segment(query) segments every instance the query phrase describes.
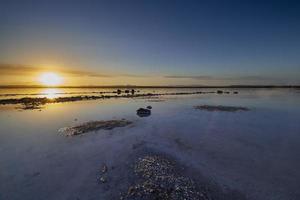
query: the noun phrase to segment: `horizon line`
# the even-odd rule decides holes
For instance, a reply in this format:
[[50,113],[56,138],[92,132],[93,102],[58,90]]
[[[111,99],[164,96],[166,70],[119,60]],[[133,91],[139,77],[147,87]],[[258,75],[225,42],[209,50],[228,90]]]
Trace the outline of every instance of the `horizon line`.
[[254,84],[252,85],[242,84],[240,85],[156,85],[158,86],[152,85],[88,85],[68,86],[53,86],[33,85],[0,85],[1,90],[2,89],[17,88],[300,88],[300,85],[287,85],[289,84],[281,85],[264,85]]

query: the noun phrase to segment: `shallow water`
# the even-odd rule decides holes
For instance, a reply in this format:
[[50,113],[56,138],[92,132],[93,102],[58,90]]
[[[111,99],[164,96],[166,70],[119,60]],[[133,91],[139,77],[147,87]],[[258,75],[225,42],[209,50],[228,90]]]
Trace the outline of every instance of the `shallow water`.
[[[118,88],[7,88],[0,88],[0,100],[3,99],[19,98],[28,97],[34,98],[41,97],[46,97],[50,99],[60,97],[67,97],[85,95],[94,95],[105,94],[110,95],[115,94]],[[137,94],[158,93],[164,93],[169,92],[167,93],[178,92],[193,92],[198,91],[201,89],[193,88],[136,88],[135,91]],[[125,88],[121,88],[123,95]],[[200,90],[207,91],[207,89],[202,89]],[[210,89],[211,92],[214,89]]]
[[[131,165],[129,157],[144,148],[170,155],[187,168],[188,173],[193,174],[196,180],[199,173],[208,180],[216,184],[224,191],[237,191],[248,199],[293,199],[300,199],[300,154],[300,91],[293,89],[240,89],[238,94],[204,94],[160,97],[160,101],[149,101],[149,98],[117,99],[106,99],[65,103],[48,104],[41,110],[19,110],[12,106],[0,106],[0,199],[56,199],[110,199],[116,197],[128,183],[126,176],[126,167]],[[57,133],[60,128],[73,125],[92,120],[106,120],[124,118],[135,123],[131,126],[107,130],[101,130],[76,137],[66,137]],[[195,110],[192,106],[205,104],[212,105],[242,106],[250,108],[250,111],[228,112],[214,112]],[[101,185],[97,181],[102,162],[110,166],[108,183]],[[149,106],[153,107],[151,116],[141,118],[136,115],[136,108]],[[215,89],[205,89],[210,92]],[[230,89],[223,89],[230,91],[237,91]],[[150,89],[157,92],[157,89]]]

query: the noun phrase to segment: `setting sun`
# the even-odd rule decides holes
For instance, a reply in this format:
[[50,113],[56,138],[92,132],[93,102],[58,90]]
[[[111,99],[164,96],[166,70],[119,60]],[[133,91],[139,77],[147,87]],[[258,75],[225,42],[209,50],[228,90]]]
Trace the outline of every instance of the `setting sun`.
[[51,72],[46,72],[48,73],[44,73],[40,75],[39,80],[43,85],[50,86],[56,86],[62,83],[62,77],[55,73]]

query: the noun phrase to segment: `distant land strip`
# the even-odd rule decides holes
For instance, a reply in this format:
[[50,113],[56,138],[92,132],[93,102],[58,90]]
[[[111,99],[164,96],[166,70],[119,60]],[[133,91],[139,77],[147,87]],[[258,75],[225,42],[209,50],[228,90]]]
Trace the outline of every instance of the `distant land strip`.
[[208,86],[204,86],[206,85],[200,86],[196,86],[192,85],[188,86],[183,85],[173,86],[148,86],[128,85],[119,85],[99,86],[95,85],[83,86],[51,86],[31,85],[0,85],[0,88],[8,89],[11,88],[15,88],[13,89],[20,88],[142,88],[140,89],[145,88],[145,89],[150,88],[300,88],[300,85],[230,85]]

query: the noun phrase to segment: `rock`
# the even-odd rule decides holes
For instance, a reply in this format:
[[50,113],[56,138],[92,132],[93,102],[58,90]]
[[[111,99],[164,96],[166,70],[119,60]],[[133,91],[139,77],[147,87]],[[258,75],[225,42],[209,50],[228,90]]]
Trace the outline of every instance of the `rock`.
[[101,170],[102,174],[106,173],[108,169],[107,165],[103,164],[101,168]]
[[232,93],[237,94],[239,93],[236,91]]
[[103,176],[102,175],[99,179],[100,182],[102,183],[106,183],[107,182],[107,178]]
[[223,91],[221,90],[217,90],[217,94],[223,94]]
[[132,186],[131,185],[128,189],[127,195],[128,194],[129,195],[133,195],[134,193],[135,188]]
[[117,94],[121,94],[122,92],[119,88],[117,91]]
[[137,115],[140,117],[146,117],[151,115],[151,110],[143,108],[139,108],[137,111]]
[[125,93],[129,93],[129,90],[125,90]]
[[152,106],[147,106],[147,109],[152,109]]

